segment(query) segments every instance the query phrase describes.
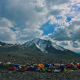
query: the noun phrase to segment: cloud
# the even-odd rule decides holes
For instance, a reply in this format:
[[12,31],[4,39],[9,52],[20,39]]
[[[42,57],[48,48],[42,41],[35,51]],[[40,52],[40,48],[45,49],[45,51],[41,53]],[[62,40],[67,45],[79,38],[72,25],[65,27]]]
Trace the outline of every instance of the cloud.
[[64,4],[69,2],[71,0],[45,0],[47,7],[50,7],[54,5],[59,5]]
[[[0,0],[0,32],[1,30],[0,34],[1,40],[6,41],[18,41],[20,42],[30,40],[36,37],[41,37],[41,38],[54,40],[57,44],[63,45],[65,48],[70,46],[72,51],[75,47],[76,48],[78,49],[79,47],[78,45],[80,41],[80,35],[79,37],[80,31],[80,9],[79,0],[3,0],[5,1]],[[41,28],[44,29],[46,28],[43,25],[47,22],[50,21],[49,25],[59,25],[57,26],[52,26],[55,28],[52,33],[44,36],[42,36],[42,33],[44,33],[44,30],[40,30],[41,27],[43,27],[45,28]],[[70,18],[70,21],[67,21],[67,18]],[[50,28],[50,27],[46,25],[46,27]],[[73,44],[70,44],[70,40],[71,42]],[[78,43],[74,42],[77,41],[78,41]],[[4,36],[6,37],[3,37]]]
[[[54,40],[60,41],[60,45],[62,45],[64,47],[69,49],[74,51],[78,50],[79,52],[80,48],[80,35],[79,37],[80,31],[80,15],[78,12],[78,15],[74,16],[68,24],[66,21],[67,24],[64,23],[64,25],[57,27],[55,29],[53,33],[54,34],[50,34],[49,37]],[[72,41],[70,42],[73,43],[68,45],[67,43],[64,42],[67,41],[67,42],[70,41]],[[68,46],[70,45],[70,47]],[[77,41],[79,42],[76,42]],[[65,47],[65,46],[66,46],[67,47]]]
[[49,35],[49,37],[55,40],[62,41],[66,40],[70,40],[69,36],[67,35],[68,31],[63,27],[58,27],[57,29],[56,27],[53,33],[54,34]]
[[62,41],[58,44],[65,46],[68,46],[68,42],[66,41]]
[[76,48],[80,48],[80,43],[77,41],[73,41],[72,44],[73,47]]
[[[3,16],[6,20],[7,19],[12,22],[16,22],[14,23],[16,24],[12,30],[15,29],[17,34],[15,35],[17,35],[17,39],[23,40],[27,41],[28,38],[28,40],[34,38],[38,36],[41,36],[43,31],[39,29],[41,25],[45,22],[46,22],[46,18],[45,20],[46,16],[42,13],[43,14],[39,14],[36,10],[40,11],[40,9],[43,9],[37,6],[32,2],[30,2],[25,0],[21,1],[23,0],[16,0],[18,1],[14,0],[15,1],[7,0],[8,1],[5,0],[5,2],[1,1],[3,3],[0,3],[1,5],[1,13],[0,13],[2,18]],[[12,25],[10,25],[11,23],[8,25],[4,24],[2,25],[6,27],[7,26],[12,27]]]
[[11,30],[8,28],[4,28],[0,27],[0,40],[5,41],[11,41],[9,42],[14,41],[15,43],[16,38],[16,34]]
[[16,36],[15,32],[14,32],[9,28],[13,28],[14,26],[12,22],[5,18],[1,18],[0,21],[0,40],[3,41],[7,42],[5,41],[9,42],[13,42],[13,44],[16,40]]
[[[55,41],[57,41],[55,42],[62,46],[73,51],[80,51],[80,35],[79,37],[80,31],[80,13],[79,6],[78,2],[80,2],[80,1],[76,1],[75,0],[71,2],[71,6],[70,4],[66,4],[65,9],[63,8],[65,7],[61,8],[63,7],[60,8],[59,6],[63,5],[62,4],[58,6],[55,6],[56,9],[58,9],[57,7],[59,7],[59,10],[62,8],[62,12],[57,15],[59,16],[54,17],[56,16],[49,16],[49,19],[51,19],[50,24],[56,24],[61,25],[57,27],[56,26],[53,33],[51,34],[47,34],[49,35],[42,37],[46,39],[46,38],[50,39],[50,38],[54,40]],[[67,17],[70,17],[71,19],[68,23],[67,21]],[[63,17],[57,19],[56,17],[58,17],[61,16]],[[73,5],[75,5],[76,3],[77,7],[73,7]],[[77,10],[79,11],[76,11]]]
[[7,19],[3,17],[3,18],[0,19],[0,27],[14,27],[14,25]]
[[51,15],[55,15],[53,16],[58,15],[59,15],[61,11],[62,10],[55,9],[57,10],[50,10],[49,14]]
[[25,28],[27,29],[23,29],[23,31],[21,33],[19,38],[17,39],[25,41],[26,39],[26,41],[29,40],[33,39],[34,37],[38,37],[44,32],[40,30],[34,28],[34,31],[31,27],[31,29],[29,28]]
[[[42,35],[43,31],[39,29],[41,28],[40,27],[44,24],[49,20],[54,21],[50,19],[52,18],[50,17],[54,17],[55,20],[55,15],[61,15],[62,9],[59,8],[59,10],[57,6],[57,8],[54,7],[53,10],[51,6],[50,8],[49,10],[48,8],[48,4],[49,6],[52,2],[53,4],[52,6],[56,6],[57,4],[59,6],[63,4],[68,2],[68,0],[67,1],[61,0],[62,1],[57,1],[57,2],[54,0],[53,1],[51,0],[48,2],[48,0],[41,0],[35,1],[37,0],[33,1],[35,0],[25,0],[21,1],[23,0],[16,0],[18,1],[14,0],[10,1],[12,0],[4,0],[6,1],[1,1],[0,6],[1,4],[1,13],[0,11],[1,17],[4,17],[4,21],[6,19],[10,21],[11,23],[8,24],[10,25],[6,25],[6,26],[12,27],[14,28],[9,30],[12,30],[14,32],[15,29],[15,33],[17,37],[16,39],[18,40],[22,40],[26,41],[33,38],[38,37],[40,37]],[[12,23],[14,23],[17,24],[15,25],[14,26],[10,24]],[[4,27],[5,25],[3,25]]]
[[37,6],[36,4],[35,9],[37,12],[43,12],[44,8],[45,7]]
[[73,22],[68,26],[63,27],[59,27],[55,29],[53,34],[49,35],[50,38],[58,41],[65,41],[68,40],[66,41],[72,40],[73,41],[80,40],[80,35],[79,37],[80,32],[79,29],[80,31],[80,26],[78,22],[75,21]]
[[[73,17],[69,23],[68,22],[64,22],[64,25],[62,25],[56,28],[55,29],[53,34],[48,37],[50,37],[56,40],[60,40],[58,41],[63,40],[61,41],[66,40],[76,40],[80,39],[80,35],[79,37],[80,31],[79,32],[80,28],[80,14],[78,12],[78,15]],[[65,19],[66,21],[66,18]]]

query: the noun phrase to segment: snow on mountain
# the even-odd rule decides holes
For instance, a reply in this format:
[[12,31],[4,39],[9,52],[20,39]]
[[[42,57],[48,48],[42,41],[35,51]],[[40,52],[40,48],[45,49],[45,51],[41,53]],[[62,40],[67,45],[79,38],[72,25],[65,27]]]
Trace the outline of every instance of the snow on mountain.
[[35,43],[36,43],[41,39],[37,38],[34,38],[32,41]]
[[57,45],[52,45],[55,49],[64,51],[64,49],[63,48],[56,44]]
[[27,42],[22,45],[23,44],[11,44],[3,42],[0,41],[0,47],[2,47],[7,49],[10,48],[8,49],[12,48],[10,49],[14,51],[14,48],[16,50],[25,49],[27,45],[27,47],[37,50],[38,51],[40,51],[46,53],[60,54],[67,54],[65,55],[70,54],[75,54],[73,53],[77,54],[74,52],[69,50],[62,47],[63,46],[58,45],[55,43],[49,40],[45,40],[37,38],[36,38],[32,40]]
[[24,45],[28,47],[30,47],[35,44],[35,46],[41,50],[42,52],[49,53],[45,50],[46,44],[43,45],[44,41],[39,39],[40,38],[34,38],[33,40],[25,43]]
[[[48,53],[53,51],[51,50],[50,49],[50,48],[54,50],[53,52],[57,50],[65,51],[63,50],[66,50],[62,47],[56,44],[54,44],[50,41],[49,40],[45,40],[37,38],[34,38],[33,40],[25,43],[24,45],[28,47],[31,47],[34,43],[35,45],[35,46],[43,52]],[[34,50],[34,47],[33,48]]]

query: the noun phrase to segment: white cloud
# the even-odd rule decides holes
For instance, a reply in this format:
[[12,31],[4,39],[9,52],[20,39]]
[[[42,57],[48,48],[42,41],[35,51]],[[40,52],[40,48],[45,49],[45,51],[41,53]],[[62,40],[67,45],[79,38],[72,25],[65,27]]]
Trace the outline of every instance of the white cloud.
[[58,42],[59,45],[68,46],[69,45],[69,41],[62,41]]
[[0,19],[0,27],[14,27],[14,26],[11,21],[10,21],[7,19],[3,17],[3,18]]
[[[54,34],[50,34],[49,37],[52,39],[59,41],[58,43],[64,47],[73,51],[78,51],[76,50],[80,51],[80,35],[79,37],[80,31],[80,17],[79,16],[80,14],[76,15],[78,16],[73,16],[75,17],[71,19],[70,23],[67,24],[69,25],[66,24],[63,26],[55,28],[54,32],[52,33]],[[63,44],[67,43],[65,44],[69,43],[68,44],[67,46],[63,45]],[[71,42],[73,44],[70,44],[70,40]],[[66,42],[65,43],[65,41],[66,41]],[[76,42],[77,41],[79,42]]]
[[[1,14],[2,16],[6,18],[12,22],[15,22],[16,23],[16,27],[19,29],[14,28],[18,31],[16,31],[18,35],[18,39],[25,40],[40,36],[41,36],[43,31],[42,31],[38,28],[42,27],[40,26],[44,24],[49,20],[50,20],[53,21],[53,19],[51,20],[51,17],[50,16],[54,17],[54,19],[57,23],[57,20],[56,21],[55,17],[55,15],[59,16],[57,15],[62,15],[61,13],[63,10],[62,5],[66,6],[64,7],[67,8],[67,4],[65,4],[69,2],[69,0],[65,1],[63,0],[54,2],[56,1],[54,0],[50,0],[48,3],[48,0],[37,0],[39,1],[35,0],[36,1],[32,0],[31,1],[29,0],[25,0],[21,1],[23,0],[18,0],[17,1],[15,0],[10,1],[12,0],[6,0],[8,1],[4,0],[6,1],[2,3],[1,6],[2,9],[2,5],[3,6],[3,7],[2,11],[1,9],[2,13],[3,11],[7,13],[5,14],[6,13]],[[51,7],[50,8],[49,10],[48,5],[52,4],[50,3],[53,3]],[[62,24],[60,20],[58,20],[58,25],[59,24],[61,23]],[[56,7],[58,5],[59,7]],[[31,35],[34,34],[33,36]],[[4,6],[3,5],[6,4],[4,5],[6,6]],[[56,8],[54,8],[55,6]],[[27,31],[24,31],[25,30]]]
[[66,26],[62,26],[57,28],[56,27],[54,32],[51,36],[50,34],[50,37],[57,40],[72,40],[77,39],[75,40],[80,39],[79,35],[80,33],[79,29],[80,31],[80,21],[70,21],[72,22],[68,25]]
[[[53,15],[52,17],[52,15],[47,18],[51,19],[50,24],[56,24],[61,25],[59,27],[55,27],[55,29],[53,33],[54,34],[49,34],[45,36],[43,36],[43,38],[48,39],[52,38],[51,39],[52,41],[52,39],[58,44],[59,44],[64,47],[73,51],[80,51],[80,38],[79,33],[80,35],[80,11],[76,11],[76,7],[73,7],[73,5],[77,4],[75,5],[79,6],[79,4],[77,5],[78,2],[80,2],[79,0],[76,1],[76,0],[73,1],[72,0],[70,4],[65,4],[66,5],[63,7],[59,7],[63,5],[65,5],[63,4],[62,4],[58,6],[56,4],[55,9],[57,9],[61,10],[62,9],[62,11],[61,11],[62,13],[58,13],[60,14],[56,16],[58,17],[61,16],[63,17],[59,19],[55,19],[57,18]],[[65,22],[67,21],[67,17],[73,17],[70,22]],[[79,8],[78,6],[77,8]],[[54,7],[53,8],[54,10]],[[79,42],[76,42],[77,41]]]
[[5,5],[2,11],[5,10],[3,11],[7,11],[5,15],[4,14],[3,12],[2,16],[3,16],[12,22],[15,22],[16,24],[16,26],[14,28],[16,31],[18,41],[20,39],[21,40],[25,40],[26,41],[33,38],[40,36],[41,36],[43,31],[42,31],[39,29],[41,25],[45,23],[47,20],[46,21],[46,17],[45,13],[41,13],[37,12],[36,13],[35,6],[38,11],[39,8],[39,11],[41,7],[42,10],[41,5],[41,3],[37,3],[40,5],[40,7],[37,6],[36,3],[31,2],[33,1],[22,0],[24,1],[20,0],[15,1],[17,0],[10,1],[12,0],[8,0],[2,3],[5,3]]
[[16,34],[9,28],[13,28],[14,26],[12,22],[5,18],[1,18],[0,21],[0,39],[1,41],[10,42],[14,43],[16,40]]
[[54,5],[59,5],[64,4],[69,2],[69,0],[45,0],[46,4],[46,6],[50,8],[51,7]]
[[[0,23],[0,29],[1,33],[0,37],[2,37],[3,42],[5,40],[9,41],[12,40],[21,41],[25,41],[30,40],[36,37],[42,37],[40,38],[50,39],[51,37],[51,41],[53,38],[53,40],[58,43],[57,44],[59,43],[58,40],[59,42],[60,40],[60,44],[65,45],[71,45],[69,41],[69,40],[73,40],[72,41],[73,45],[71,46],[71,50],[75,48],[72,48],[77,45],[77,44],[73,42],[74,41],[78,40],[79,43],[80,41],[80,36],[79,38],[80,30],[79,32],[80,28],[80,11],[76,11],[76,7],[73,6],[76,5],[77,5],[79,9],[80,5],[78,4],[76,4],[80,2],[79,0],[3,0],[5,1],[1,1],[0,6],[1,4],[0,9],[0,18],[1,16]],[[48,21],[50,20],[50,24],[53,24],[60,25],[59,27],[55,27],[55,29],[53,33],[51,34],[49,34],[45,36],[41,36],[43,32],[44,31],[40,30],[40,27]],[[73,17],[70,22],[65,22],[67,21],[67,17]],[[62,17],[59,19],[55,18],[57,17]],[[9,37],[8,40],[6,37]],[[67,47],[69,46],[65,46],[63,47]],[[2,28],[3,26],[4,28],[4,29]],[[14,28],[16,30],[13,30]],[[12,27],[13,29],[11,29]],[[1,36],[2,34],[3,36]],[[3,37],[4,35],[5,37]],[[14,36],[11,36],[12,35]]]
[[21,33],[19,38],[17,38],[24,41],[27,40],[25,41],[29,40],[34,39],[32,38],[39,37],[41,34],[42,36],[43,31],[42,31],[38,29],[34,28],[34,31],[32,27],[31,29],[29,28],[25,28],[27,29],[23,29],[23,31]]
[[6,28],[0,27],[0,40],[3,41],[8,42],[12,43],[10,42],[15,43],[16,39],[16,34],[11,30],[9,29],[11,28]]

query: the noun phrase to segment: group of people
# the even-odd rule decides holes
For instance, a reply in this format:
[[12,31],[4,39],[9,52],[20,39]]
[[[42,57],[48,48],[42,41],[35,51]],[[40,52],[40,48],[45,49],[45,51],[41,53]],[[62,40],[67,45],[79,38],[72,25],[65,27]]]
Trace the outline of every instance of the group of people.
[[46,72],[44,71],[48,72],[52,72],[53,73],[57,72],[70,71],[68,72],[75,70],[79,70],[80,68],[80,63],[76,63],[74,60],[72,63],[62,64],[53,64],[55,63],[49,64],[30,64],[28,63],[25,65],[16,64],[5,61],[6,62],[0,62],[0,67],[2,67],[16,71],[41,71]]

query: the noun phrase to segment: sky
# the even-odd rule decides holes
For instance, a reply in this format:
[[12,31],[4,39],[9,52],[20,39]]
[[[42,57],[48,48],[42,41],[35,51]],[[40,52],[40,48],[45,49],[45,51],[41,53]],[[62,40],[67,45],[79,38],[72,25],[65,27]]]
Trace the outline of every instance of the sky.
[[39,38],[43,39],[50,40],[56,44],[59,45],[63,46],[63,47],[71,50],[76,52],[80,52],[80,0],[0,0],[0,41],[2,41],[10,43],[20,43],[22,44],[26,42],[35,38]]

